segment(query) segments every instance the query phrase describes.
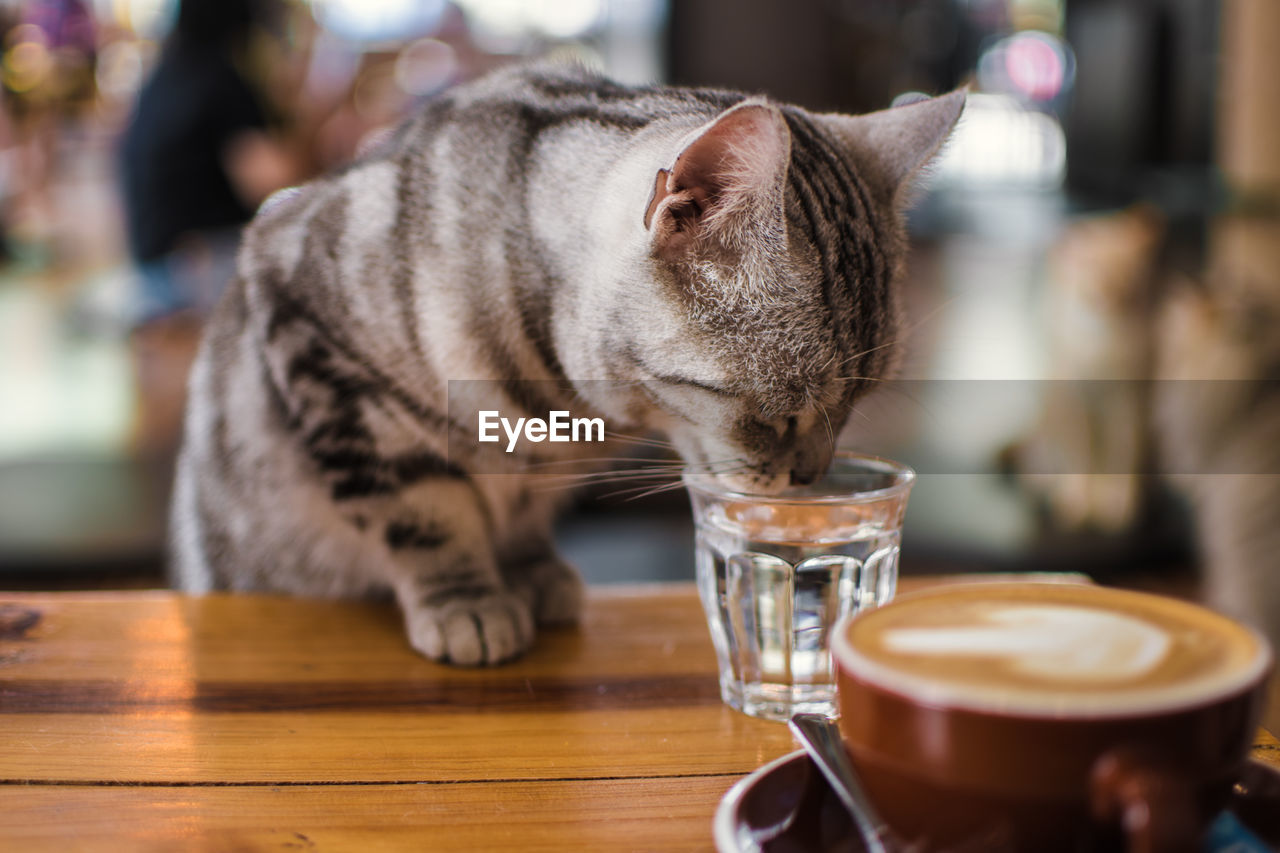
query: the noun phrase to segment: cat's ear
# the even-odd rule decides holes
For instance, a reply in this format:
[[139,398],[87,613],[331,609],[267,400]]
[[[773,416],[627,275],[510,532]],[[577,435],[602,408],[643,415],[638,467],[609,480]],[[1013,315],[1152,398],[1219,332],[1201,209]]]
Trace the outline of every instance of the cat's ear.
[[644,215],[644,225],[652,234],[655,253],[666,258],[677,257],[707,232],[713,233],[753,215],[780,210],[790,152],[790,133],[779,109],[763,101],[749,100],[728,110],[687,138],[670,168],[657,170],[652,193]]
[[900,198],[903,190],[910,187],[912,180],[940,149],[961,115],[968,91],[960,89],[943,96],[925,99],[909,104],[859,116],[829,114],[822,116],[828,127],[852,149],[862,165],[858,173],[874,187],[883,200],[892,203]]

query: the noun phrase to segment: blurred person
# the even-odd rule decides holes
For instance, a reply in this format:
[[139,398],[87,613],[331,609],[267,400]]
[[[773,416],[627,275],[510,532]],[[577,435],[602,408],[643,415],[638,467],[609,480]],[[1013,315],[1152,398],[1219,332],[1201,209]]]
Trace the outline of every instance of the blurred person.
[[240,229],[266,195],[295,181],[302,169],[289,141],[272,127],[269,102],[241,68],[246,61],[252,35],[272,8],[260,0],[181,0],[173,30],[140,94],[123,137],[120,155],[128,249],[137,268],[141,294],[129,318],[135,326],[130,342],[139,396],[133,443],[139,455],[160,463],[159,480],[165,482],[180,429],[187,371],[195,353],[201,324],[233,274]]
[[123,138],[121,150],[124,201],[129,251],[140,272],[143,293],[137,316],[141,323],[186,309],[203,316],[212,307],[233,270],[240,229],[267,194],[294,181],[300,168],[289,144],[271,132],[266,100],[240,70],[255,26],[263,21],[268,6],[257,0],[181,0],[173,30],[152,73],[142,89]]

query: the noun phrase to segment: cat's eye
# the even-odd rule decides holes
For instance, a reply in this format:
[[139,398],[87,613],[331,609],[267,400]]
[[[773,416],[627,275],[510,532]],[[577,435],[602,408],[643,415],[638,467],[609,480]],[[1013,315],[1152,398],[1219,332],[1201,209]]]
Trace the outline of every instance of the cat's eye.
[[722,397],[731,397],[735,396],[734,392],[722,385],[681,376],[667,375],[656,375],[654,379],[665,384],[679,386],[695,388]]

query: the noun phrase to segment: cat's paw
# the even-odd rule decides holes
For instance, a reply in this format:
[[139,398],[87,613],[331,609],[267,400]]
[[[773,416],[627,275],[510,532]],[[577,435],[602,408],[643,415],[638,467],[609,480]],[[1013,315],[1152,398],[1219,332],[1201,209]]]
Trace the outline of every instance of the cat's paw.
[[561,625],[578,623],[581,616],[585,591],[583,581],[575,568],[557,557],[549,556],[513,567],[504,573],[507,584],[527,601],[538,625]]
[[526,651],[532,643],[534,635],[533,621],[528,604],[522,598],[507,592],[499,592],[479,598],[448,602],[437,606],[420,605],[405,611],[405,623],[411,645],[421,653],[434,660],[462,666],[477,666],[498,664],[516,657]]

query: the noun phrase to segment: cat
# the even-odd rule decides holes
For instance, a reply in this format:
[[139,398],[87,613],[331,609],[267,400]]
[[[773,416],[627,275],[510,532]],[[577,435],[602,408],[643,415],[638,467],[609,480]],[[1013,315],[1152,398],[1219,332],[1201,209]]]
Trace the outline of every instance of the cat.
[[[171,515],[172,560],[178,586],[195,594],[223,588],[349,598],[391,592],[401,607],[410,644],[428,658],[460,665],[498,664],[527,650],[537,625],[574,621],[582,608],[582,581],[556,553],[549,533],[557,502],[535,492],[516,455],[480,457],[474,413],[448,395],[447,380],[490,380],[509,418],[563,410],[600,415],[610,426],[664,433],[687,463],[713,466],[727,486],[767,492],[818,477],[830,463],[835,437],[868,381],[890,370],[898,321],[895,288],[906,246],[902,219],[910,185],[943,143],[964,107],[963,91],[859,117],[815,113],[737,92],[656,86],[624,87],[580,67],[538,65],[506,69],[448,91],[410,118],[378,148],[342,170],[268,201],[245,232],[236,276],[210,319],[193,371]],[[582,452],[576,445],[539,445],[543,458]]]
[[1163,464],[1171,480],[1192,502],[1203,566],[1203,597],[1213,606],[1258,628],[1280,647],[1280,526],[1280,337],[1274,333],[1280,321],[1280,298],[1273,283],[1207,271],[1202,277],[1177,279],[1161,307],[1158,326],[1154,421]]
[[1011,452],[1022,485],[1042,500],[1051,525],[1058,530],[1125,534],[1157,514],[1173,512],[1162,494],[1167,488],[1190,503],[1202,568],[1199,595],[1207,604],[1257,627],[1280,645],[1280,578],[1275,577],[1280,511],[1280,339],[1273,333],[1280,318],[1280,301],[1272,284],[1171,262],[1176,232],[1157,209],[1143,204],[1071,223],[1051,251],[1048,303],[1052,309],[1050,368],[1055,381],[1047,383],[1042,410],[1030,435]]
[[1047,526],[1054,530],[1091,530],[1114,535],[1128,530],[1142,517],[1149,500],[1154,451],[1151,437],[1149,390],[1153,374],[1156,330],[1151,317],[1160,300],[1158,264],[1167,227],[1161,214],[1151,206],[1139,204],[1118,211],[1082,218],[1067,225],[1048,253],[1046,305],[1048,376],[1040,412],[1028,436],[1007,454],[1018,469],[1021,485],[1041,500]]

